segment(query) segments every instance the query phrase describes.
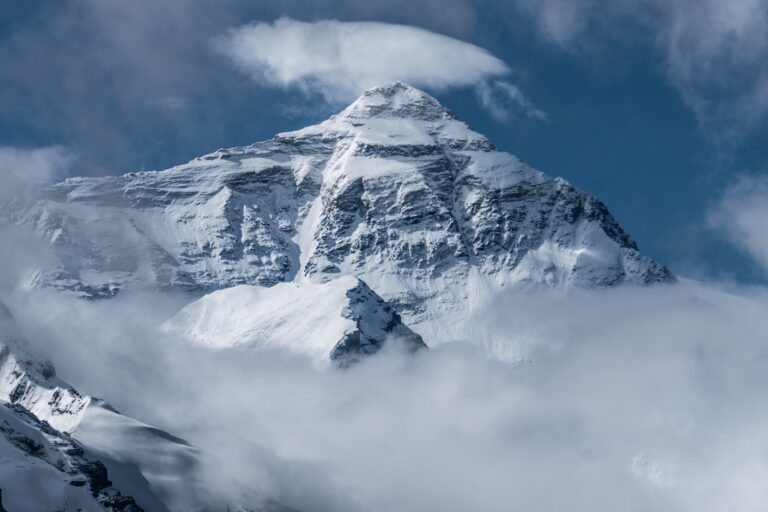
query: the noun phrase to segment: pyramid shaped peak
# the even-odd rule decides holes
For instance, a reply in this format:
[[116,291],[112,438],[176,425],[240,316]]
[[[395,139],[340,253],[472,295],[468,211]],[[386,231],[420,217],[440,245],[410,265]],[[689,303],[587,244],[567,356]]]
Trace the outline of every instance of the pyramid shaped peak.
[[352,104],[339,114],[340,117],[364,119],[379,118],[393,118],[410,119],[426,121],[437,121],[447,119],[455,119],[455,114],[445,107],[436,99],[427,93],[400,81],[378,86],[367,90]]
[[389,98],[399,94],[405,94],[414,97],[421,97],[433,99],[429,94],[402,81],[395,81],[397,82],[386,83],[369,89],[363,92],[362,96],[383,96]]

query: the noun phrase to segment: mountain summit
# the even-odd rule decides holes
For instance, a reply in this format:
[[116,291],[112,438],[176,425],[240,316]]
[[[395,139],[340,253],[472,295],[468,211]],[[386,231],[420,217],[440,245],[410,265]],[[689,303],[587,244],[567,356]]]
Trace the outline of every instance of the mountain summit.
[[455,114],[449,110],[428,94],[401,82],[383,85],[366,91],[353,103],[335,117],[352,119],[391,118],[404,118],[425,121],[438,121],[446,119],[455,119]]
[[345,274],[360,278],[377,294],[391,303],[418,332],[420,323],[463,312],[506,286],[589,287],[674,281],[668,269],[645,257],[600,201],[562,180],[538,172],[508,153],[497,151],[488,139],[473,131],[430,95],[401,83],[372,88],[339,114],[319,124],[248,146],[221,150],[165,171],[132,173],[117,177],[73,178],[51,187],[21,220],[49,239],[58,260],[55,266],[41,270],[35,282],[92,297],[109,296],[125,288],[181,289],[197,295],[240,284],[269,286],[288,281],[326,281]]

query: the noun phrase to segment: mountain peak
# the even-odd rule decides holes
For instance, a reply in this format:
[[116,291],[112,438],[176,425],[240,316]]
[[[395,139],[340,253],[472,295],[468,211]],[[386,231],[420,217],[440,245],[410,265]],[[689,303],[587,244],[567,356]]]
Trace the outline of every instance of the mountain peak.
[[487,138],[473,131],[430,95],[400,82],[370,89],[334,119],[245,147],[223,150],[166,171],[128,174],[122,177],[73,179],[50,188],[43,199],[31,205],[20,220],[48,239],[57,254],[53,264],[41,269],[35,282],[89,297],[112,297],[118,290],[148,287],[185,290],[197,295],[241,284],[269,286],[319,277],[350,276],[360,278],[430,342],[445,338],[438,330],[458,321],[458,316],[509,285],[588,287],[675,281],[669,270],[643,255],[602,203],[563,180],[549,177],[509,154],[496,150]]
[[379,95],[390,98],[398,94],[403,94],[403,93],[415,96],[427,97],[433,99],[429,94],[406,83],[401,81],[396,81],[394,82],[386,83],[369,89],[363,92],[362,96],[375,96]]
[[396,118],[413,119],[427,121],[436,121],[446,119],[454,119],[455,115],[432,96],[403,82],[397,82],[385,84],[367,90],[362,95],[343,111],[339,115],[339,117],[364,119],[377,118]]

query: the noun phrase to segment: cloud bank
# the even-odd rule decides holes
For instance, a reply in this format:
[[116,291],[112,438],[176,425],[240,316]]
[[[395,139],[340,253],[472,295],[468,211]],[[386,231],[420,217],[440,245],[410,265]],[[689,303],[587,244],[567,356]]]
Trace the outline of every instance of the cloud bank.
[[416,87],[438,90],[465,87],[479,87],[481,102],[498,120],[511,116],[514,107],[530,117],[542,119],[543,114],[524,97],[517,87],[500,79],[512,73],[507,65],[484,49],[469,43],[412,26],[373,22],[344,22],[333,20],[305,22],[282,17],[272,23],[259,22],[234,29],[216,42],[217,49],[259,83],[280,87],[295,87],[309,94],[319,94],[331,103],[343,103],[353,100],[364,90],[389,82],[404,81]]
[[316,370],[310,360],[276,351],[213,351],[159,335],[155,327],[180,304],[164,296],[128,296],[105,302],[75,301],[42,292],[17,296],[9,303],[43,353],[51,354],[60,374],[86,392],[98,392],[125,413],[180,434],[213,456],[210,484],[226,486],[231,479],[297,509],[324,511],[520,510],[555,511],[633,510],[719,512],[723,510],[758,511],[768,502],[766,451],[768,447],[768,364],[763,322],[768,310],[768,290],[761,288],[726,291],[716,286],[684,285],[609,290],[565,296],[509,294],[476,312],[474,337],[448,342],[412,358],[386,351],[344,372]]

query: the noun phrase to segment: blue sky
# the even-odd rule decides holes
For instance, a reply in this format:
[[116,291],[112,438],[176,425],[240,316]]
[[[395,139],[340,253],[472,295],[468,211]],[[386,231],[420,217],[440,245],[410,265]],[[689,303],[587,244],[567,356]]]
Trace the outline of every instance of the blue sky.
[[[58,145],[77,157],[68,174],[112,174],[141,169],[161,169],[222,147],[248,144],[323,119],[346,104],[351,91],[380,76],[415,80],[496,144],[549,174],[562,176],[603,200],[644,251],[682,275],[765,283],[765,241],[734,245],[731,224],[712,220],[729,211],[722,204],[758,204],[743,216],[745,233],[759,237],[766,232],[760,221],[762,197],[752,197],[768,175],[768,2],[761,0],[669,0],[421,1],[328,1],[254,2],[191,0],[121,2],[80,0],[65,2],[6,2],[0,21],[0,146],[30,149]],[[418,34],[378,25],[382,32],[371,33],[364,77],[352,76],[361,63],[333,68],[332,75],[290,73],[284,63],[304,51],[264,56],[266,45],[296,34],[276,31],[274,21],[282,17],[313,23],[298,26],[319,40],[303,56],[311,66],[328,58],[316,53],[336,30],[334,44],[345,46],[345,22],[368,21],[422,28]],[[223,44],[248,23],[263,30],[242,55]],[[483,105],[480,86],[502,82],[521,92],[527,104],[497,88],[493,105]],[[448,58],[419,61],[413,54],[452,45]],[[392,43],[394,62],[383,62],[378,47]],[[546,119],[531,114],[531,108],[544,112]],[[340,20],[329,28],[319,20]],[[744,187],[745,176],[757,185]]]

